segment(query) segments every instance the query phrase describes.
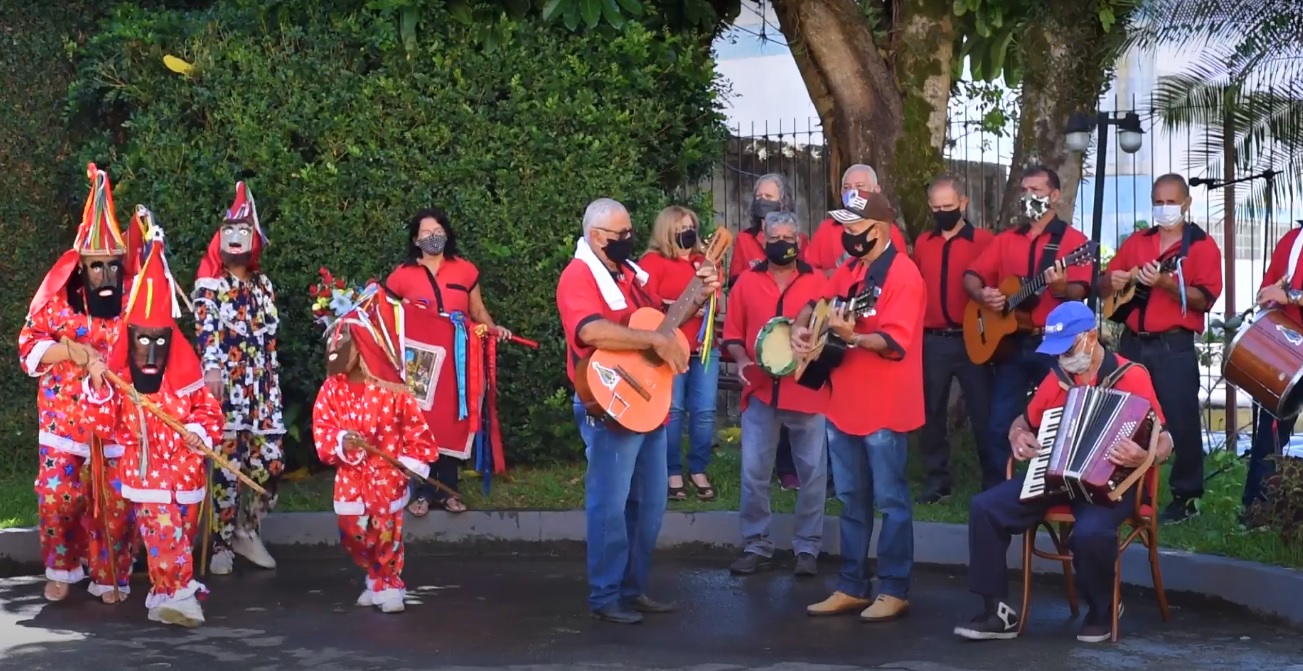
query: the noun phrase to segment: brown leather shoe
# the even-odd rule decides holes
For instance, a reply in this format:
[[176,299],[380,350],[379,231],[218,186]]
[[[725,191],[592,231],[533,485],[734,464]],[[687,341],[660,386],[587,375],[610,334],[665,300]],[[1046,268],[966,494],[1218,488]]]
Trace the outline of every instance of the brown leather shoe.
[[895,620],[907,614],[909,609],[908,601],[887,595],[879,595],[870,607],[861,612],[860,621],[871,622],[879,622]]
[[870,604],[869,600],[855,597],[836,591],[825,600],[807,607],[807,613],[812,616],[821,616],[838,615],[865,608]]

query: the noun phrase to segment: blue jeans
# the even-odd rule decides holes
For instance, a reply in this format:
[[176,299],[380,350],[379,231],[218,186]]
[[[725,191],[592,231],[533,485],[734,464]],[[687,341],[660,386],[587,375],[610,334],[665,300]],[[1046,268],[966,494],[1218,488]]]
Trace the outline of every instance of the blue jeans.
[[984,469],[982,488],[987,490],[1005,479],[1006,466],[1011,455],[1009,432],[1013,421],[1026,410],[1030,392],[1038,386],[1049,373],[1055,361],[1054,357],[1034,352],[1041,339],[1030,335],[1021,335],[1016,349],[1010,354],[1008,359],[994,364],[991,394],[989,437],[986,442],[988,453],[981,462],[990,468]]
[[587,563],[590,609],[597,610],[622,600],[630,600],[645,593],[651,561],[667,504],[667,473],[665,465],[665,432],[663,428],[642,435],[607,426],[590,419],[582,404],[575,400],[574,412],[585,447],[588,464],[585,480],[585,501],[587,544]]
[[790,429],[792,454],[801,485],[797,498],[793,536],[793,551],[797,554],[807,553],[818,556],[821,550],[826,498],[827,469],[825,415],[774,409],[753,395],[741,417],[741,442],[742,464],[739,518],[745,551],[771,558],[774,552],[774,544],[770,538],[771,518],[771,479],[778,443],[779,426]]
[[868,569],[868,554],[873,531],[875,506],[883,514],[883,523],[877,546],[877,564],[882,594],[904,599],[908,594],[914,554],[911,499],[906,469],[907,459],[906,434],[883,429],[867,436],[854,436],[843,432],[829,423],[829,449],[832,460],[835,492],[843,507],[839,520],[840,545],[843,562],[836,589],[852,597],[867,598],[870,593],[870,577]]
[[712,349],[706,364],[702,364],[698,353],[690,356],[689,370],[675,377],[667,432],[667,472],[672,475],[682,474],[681,458],[684,415],[688,414],[688,433],[689,441],[688,462],[689,474],[705,473],[710,462],[715,436],[715,416],[717,404],[717,391],[720,366],[718,349]]

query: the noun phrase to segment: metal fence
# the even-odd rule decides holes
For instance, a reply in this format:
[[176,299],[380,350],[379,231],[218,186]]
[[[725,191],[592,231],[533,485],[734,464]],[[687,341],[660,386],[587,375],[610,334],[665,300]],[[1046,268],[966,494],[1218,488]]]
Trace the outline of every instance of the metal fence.
[[[737,231],[743,224],[757,177],[779,171],[792,183],[798,216],[807,233],[813,233],[834,200],[834,177],[828,174],[827,148],[817,118],[782,120],[733,130],[721,160],[711,176],[697,188],[710,192],[717,222]],[[1102,111],[1137,111],[1144,120],[1145,140],[1140,151],[1128,155],[1119,145],[1116,128],[1110,128],[1108,161],[1102,173],[1105,183],[1100,241],[1105,262],[1128,235],[1148,227],[1151,214],[1150,188],[1155,177],[1172,171],[1190,178],[1224,178],[1219,164],[1209,165],[1206,156],[1220,153],[1199,134],[1165,128],[1152,112],[1152,103],[1132,100],[1101,104]],[[1265,185],[1260,182],[1237,186],[1233,248],[1227,256],[1234,273],[1224,273],[1225,290],[1209,316],[1201,378],[1206,448],[1215,449],[1226,445],[1226,388],[1220,371],[1226,336],[1215,325],[1250,308],[1276,243],[1303,214],[1303,199],[1293,192],[1276,198],[1269,211],[1245,206],[1246,194]],[[996,220],[1013,152],[1013,127],[990,130],[981,107],[962,100],[952,105],[945,156],[949,171],[969,185],[970,221],[988,228]],[[1225,248],[1224,190],[1194,186],[1191,218]],[[1095,155],[1092,139],[1073,211],[1073,224],[1092,238]],[[1242,393],[1236,397],[1235,431],[1242,435],[1251,430],[1250,399]],[[728,382],[721,385],[721,407],[726,421],[736,420],[737,393]],[[724,365],[722,380],[733,377],[732,365]],[[1292,449],[1303,455],[1303,440]],[[1246,450],[1247,441],[1240,440],[1238,447]]]

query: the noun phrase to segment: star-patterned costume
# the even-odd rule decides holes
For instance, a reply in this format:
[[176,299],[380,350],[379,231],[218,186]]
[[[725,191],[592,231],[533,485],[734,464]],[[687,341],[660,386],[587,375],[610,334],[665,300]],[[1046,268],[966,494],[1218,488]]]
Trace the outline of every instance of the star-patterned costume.
[[120,495],[116,469],[124,449],[115,442],[100,442],[76,410],[82,395],[83,369],[69,358],[53,363],[41,363],[48,352],[66,338],[106,356],[118,340],[122,327],[122,317],[104,318],[90,315],[84,281],[78,274],[78,265],[85,259],[105,260],[126,255],[130,243],[124,239],[116,220],[108,175],[91,164],[87,170],[91,186],[74,246],[62,255],[38,289],[18,338],[19,356],[26,373],[39,379],[37,401],[40,462],[35,487],[38,503],[39,529],[47,580],[71,584],[83,580],[87,564],[93,576],[89,591],[98,597],[112,590],[116,582],[121,593],[129,593],[131,509]]
[[223,406],[227,418],[220,452],[268,492],[266,497],[247,492],[242,506],[237,477],[224,469],[213,470],[213,573],[231,573],[234,551],[269,569],[276,565],[257,537],[261,521],[275,505],[277,487],[284,467],[282,437],[285,432],[277,353],[277,332],[279,324],[274,287],[259,265],[260,255],[267,240],[258,220],[255,202],[244,181],[236,185],[236,199],[225,215],[224,227],[241,222],[252,227],[251,239],[243,241],[251,276],[243,280],[226,269],[223,259],[223,231],[216,232],[200,265],[193,298],[198,345],[205,373],[221,370],[225,392]]
[[409,499],[408,475],[381,457],[351,446],[349,440],[359,438],[424,478],[429,476],[429,464],[439,459],[437,444],[418,404],[405,383],[399,361],[402,340],[402,306],[373,284],[368,298],[330,327],[337,333],[345,329],[360,358],[354,375],[342,373],[329,376],[318,393],[313,412],[313,435],[319,457],[326,464],[336,466],[334,501],[342,542],[356,564],[367,572],[366,588],[357,604],[378,607],[387,612],[401,611],[406,592],[401,576],[404,560],[402,533],[403,509]]
[[[145,602],[153,620],[193,626],[203,621],[197,598],[208,591],[204,585],[195,580],[192,553],[200,505],[205,495],[205,456],[184,444],[184,438],[132,397],[106,382],[102,389],[93,389],[89,378],[83,382],[83,409],[97,434],[124,447],[119,472],[122,496],[135,504],[138,525],[145,546],[152,589]],[[163,254],[162,232],[153,227],[147,257],[132,290],[125,313],[128,327],[172,330],[161,387],[154,393],[140,395],[180,422],[211,449],[221,438],[225,421],[220,404],[204,387],[199,360],[174,321],[180,314],[176,287]],[[120,338],[107,362],[109,369],[134,386],[131,362],[133,343],[129,337]]]

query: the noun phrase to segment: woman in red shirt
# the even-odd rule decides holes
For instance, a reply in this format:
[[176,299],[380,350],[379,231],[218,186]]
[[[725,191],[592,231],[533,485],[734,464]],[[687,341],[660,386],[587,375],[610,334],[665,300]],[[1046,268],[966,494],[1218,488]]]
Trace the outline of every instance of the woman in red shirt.
[[[388,289],[404,299],[435,307],[442,313],[463,312],[471,322],[485,325],[502,341],[512,336],[507,329],[496,324],[485,306],[478,281],[479,271],[475,265],[460,255],[448,215],[438,208],[419,210],[408,223],[409,245],[407,259],[390,274],[385,283]],[[437,503],[450,512],[463,512],[467,508],[459,498],[445,495],[431,485],[414,483],[415,489],[407,510],[414,516],[422,517],[428,513],[431,503]],[[431,475],[457,492],[458,474],[464,460],[469,457],[469,447],[440,445],[440,458],[432,466]]]
[[[686,499],[682,468],[682,449],[684,414],[688,419],[688,471],[699,500],[712,500],[715,493],[706,473],[712,454],[715,430],[715,414],[720,363],[718,349],[712,346],[705,363],[701,361],[701,331],[708,303],[700,312],[688,318],[680,327],[691,347],[689,371],[676,375],[667,428],[667,464],[669,472],[668,493],[671,499]],[[681,295],[693,279],[704,258],[697,215],[691,210],[678,205],[661,210],[655,222],[649,247],[638,263],[649,275],[648,286],[669,305]]]

